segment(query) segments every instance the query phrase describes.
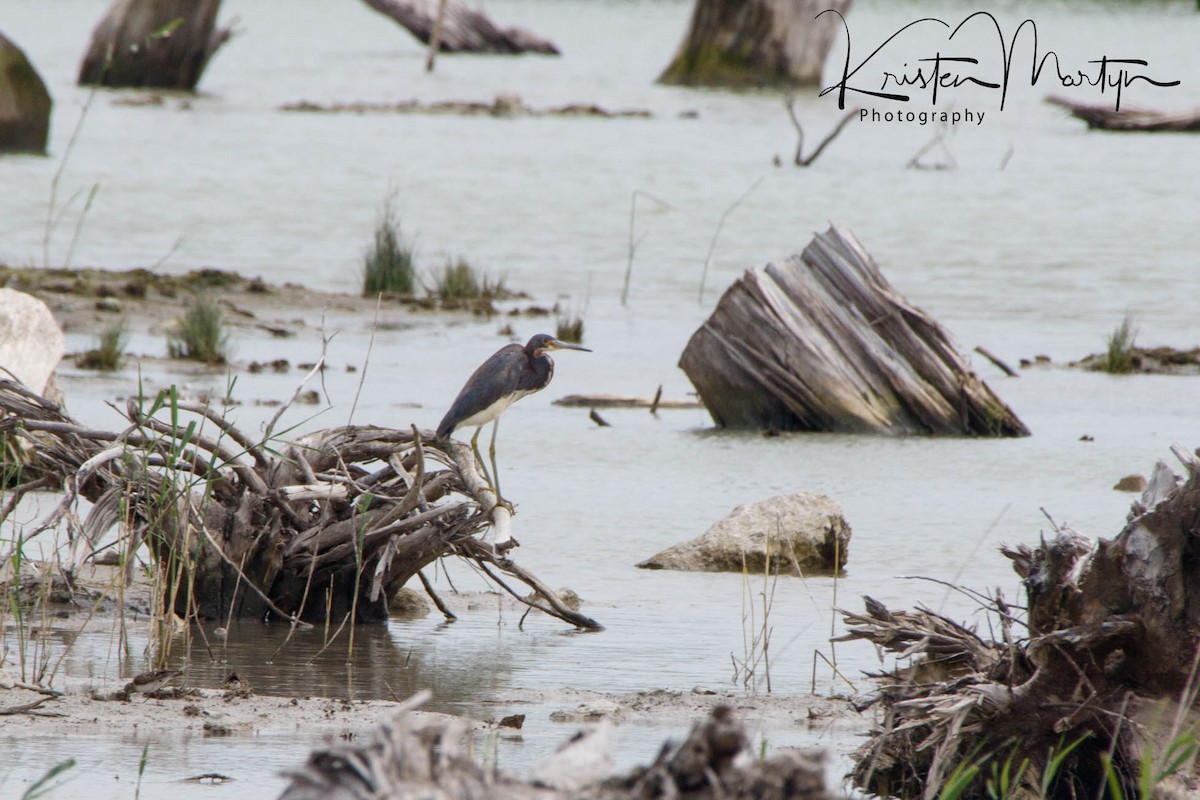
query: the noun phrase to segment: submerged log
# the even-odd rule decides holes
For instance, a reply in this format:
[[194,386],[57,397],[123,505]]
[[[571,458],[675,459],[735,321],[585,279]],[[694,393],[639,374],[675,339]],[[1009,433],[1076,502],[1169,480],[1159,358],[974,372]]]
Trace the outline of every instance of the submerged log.
[[1115,110],[1107,106],[1077,103],[1058,96],[1051,96],[1044,99],[1047,103],[1067,109],[1074,117],[1087,123],[1089,129],[1094,129],[1123,132],[1200,132],[1200,109],[1183,112],[1165,112],[1143,109],[1131,109]]
[[81,65],[78,84],[138,88],[147,87],[194,91],[211,57],[232,35],[231,28],[218,28],[215,22],[222,0],[115,0],[105,16],[93,31],[91,42]]
[[[1196,704],[1200,657],[1200,457],[1174,447],[1189,475],[1182,485],[1161,462],[1148,490],[1133,506],[1126,526],[1113,540],[1095,542],[1065,527],[1052,541],[1005,550],[1027,591],[1027,617],[998,596],[989,602],[993,614],[987,625],[1002,635],[1000,641],[984,640],[975,632],[927,610],[892,612],[868,597],[866,614],[843,612],[851,630],[843,639],[861,638],[915,661],[914,667],[882,676],[880,725],[858,755],[853,777],[868,792],[901,796],[936,796],[961,765],[1029,761],[1012,785],[1035,790],[1040,796],[1102,797],[1110,773],[1129,797],[1160,781],[1194,786],[1196,746],[1190,736],[1200,718]],[[984,770],[960,797],[985,797]],[[1053,765],[1054,755],[1065,755],[1061,765]]]
[[836,226],[815,237],[801,255],[746,272],[722,297],[711,317],[693,334],[679,362],[719,427],[899,434],[1025,436],[1029,430],[971,369],[968,361],[936,321],[910,303],[888,283],[871,257],[849,231]]
[[517,27],[503,28],[497,25],[483,12],[472,8],[459,0],[363,0],[374,10],[392,19],[405,28],[424,44],[429,45],[436,29],[438,52],[460,52],[510,54],[533,53],[557,55],[561,52],[553,43],[527,30]]
[[[288,443],[272,435],[278,413],[261,438],[247,437],[211,406],[179,401],[171,391],[126,405],[129,426],[120,432],[98,431],[78,424],[60,408],[15,381],[0,379],[0,435],[17,437],[33,445],[34,454],[13,480],[14,494],[4,508],[0,522],[15,509],[23,493],[57,488],[64,495],[56,510],[41,521],[33,535],[64,524],[72,541],[71,567],[90,556],[101,536],[119,524],[118,551],[129,571],[142,544],[148,546],[161,586],[160,609],[186,619],[291,619],[338,624],[387,621],[389,598],[423,568],[442,557],[456,556],[471,561],[485,575],[526,604],[584,629],[600,629],[597,622],[567,607],[547,585],[502,555],[516,544],[511,537],[511,511],[480,476],[472,449],[455,441],[434,442],[434,432],[350,426],[318,431]],[[524,596],[507,586],[502,575],[517,580],[538,594]],[[80,523],[76,505],[80,497],[93,504]],[[482,541],[494,529],[494,546]]]
[[52,104],[52,100],[41,77],[20,48],[0,33],[0,152],[36,153],[40,154],[46,152]]
[[314,751],[302,768],[293,771],[280,800],[307,800],[387,798],[436,798],[440,800],[568,800],[643,800],[647,798],[717,798],[769,800],[831,800],[825,786],[822,751],[788,749],[765,758],[752,757],[753,747],[741,723],[729,706],[717,706],[704,721],[695,725],[686,740],[678,746],[664,745],[652,765],[612,777],[607,729],[602,726],[580,733],[535,768],[529,781],[477,764],[464,751],[470,739],[471,727],[464,719],[419,716],[411,712],[430,697],[427,690],[405,701],[396,717],[378,728],[365,744],[339,745]]
[[694,86],[743,87],[766,86],[813,87],[820,85],[824,61],[842,27],[837,14],[817,15],[828,9],[845,14],[852,0],[696,0],[689,27],[675,57],[659,78],[661,83]]

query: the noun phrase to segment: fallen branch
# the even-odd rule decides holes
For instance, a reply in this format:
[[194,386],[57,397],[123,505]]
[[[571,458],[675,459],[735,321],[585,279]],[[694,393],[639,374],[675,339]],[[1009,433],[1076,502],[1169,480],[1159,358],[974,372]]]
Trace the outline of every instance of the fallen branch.
[[1200,109],[1183,112],[1166,112],[1144,109],[1115,110],[1106,106],[1082,104],[1057,96],[1048,96],[1044,102],[1067,109],[1072,116],[1087,123],[1089,129],[1125,132],[1200,132]]
[[803,156],[803,149],[805,138],[803,127],[794,108],[795,98],[790,95],[785,98],[785,107],[792,123],[797,133],[798,140],[793,161],[796,166],[808,167],[817,159],[828,145],[837,137],[852,118],[860,112],[860,108],[856,107],[849,110],[828,134],[821,141],[812,153],[808,157]]

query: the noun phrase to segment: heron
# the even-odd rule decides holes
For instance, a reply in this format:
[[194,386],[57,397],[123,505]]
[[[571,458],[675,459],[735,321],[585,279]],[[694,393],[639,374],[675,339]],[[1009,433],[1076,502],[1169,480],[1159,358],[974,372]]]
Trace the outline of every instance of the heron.
[[495,459],[495,444],[499,417],[517,400],[545,388],[553,378],[554,363],[548,353],[554,350],[572,350],[591,352],[588,348],[563,342],[547,334],[536,334],[524,346],[514,343],[503,347],[486,360],[467,380],[437,429],[437,440],[445,440],[458,428],[474,426],[476,430],[471,440],[472,451],[482,467],[484,462],[478,448],[478,439],[483,426],[492,421],[493,427],[489,453],[494,483],[497,499],[501,499],[498,475]]

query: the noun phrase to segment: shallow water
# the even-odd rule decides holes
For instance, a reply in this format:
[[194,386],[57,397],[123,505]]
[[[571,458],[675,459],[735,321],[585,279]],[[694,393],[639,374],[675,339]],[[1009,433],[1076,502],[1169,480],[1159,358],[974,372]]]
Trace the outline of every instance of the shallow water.
[[[594,428],[584,411],[551,406],[553,398],[582,391],[685,395],[691,387],[674,364],[721,291],[743,270],[798,251],[831,220],[854,230],[897,288],[953,332],[965,351],[982,344],[1008,361],[1048,352],[1058,363],[1096,351],[1125,313],[1134,315],[1142,344],[1197,344],[1200,142],[1194,137],[1096,135],[1041,102],[1042,89],[1014,91],[1002,113],[976,92],[949,98],[958,107],[988,108],[988,122],[954,134],[954,171],[904,169],[931,129],[854,122],[811,169],[771,166],[776,154],[788,163],[796,138],[777,95],[665,89],[652,83],[684,30],[691,3],[671,0],[492,0],[494,17],[535,28],[563,46],[564,58],[442,58],[433,76],[421,72],[422,50],[389,22],[356,5],[267,0],[226,3],[244,31],[213,62],[195,99],[167,96],[161,107],[122,107],[129,92],[97,92],[63,171],[58,202],[99,183],[99,193],[81,228],[72,264],[118,268],[154,265],[168,273],[208,266],[350,292],[381,201],[391,190],[428,271],[461,254],[546,304],[584,311],[591,354],[561,354],[553,387],[507,413],[499,444],[504,492],[517,501],[518,559],[552,585],[575,588],[607,630],[580,636],[551,621],[484,609],[446,627],[435,616],[365,633],[352,675],[337,652],[309,664],[311,644],[295,641],[271,659],[280,631],[236,631],[212,664],[194,651],[190,680],[212,686],[232,667],[263,692],[383,697],[432,687],[435,708],[491,717],[491,699],[508,687],[571,687],[611,692],[730,685],[731,655],[743,657],[742,577],[638,571],[632,565],[667,545],[697,535],[736,505],[795,490],[829,493],[841,503],[854,532],[845,577],[779,581],[772,614],[772,689],[800,693],[812,688],[814,649],[830,655],[831,605],[857,607],[863,593],[902,608],[921,602],[966,619],[978,619],[973,601],[916,575],[1021,596],[997,544],[1035,541],[1054,521],[1096,536],[1119,532],[1131,497],[1109,489],[1125,473],[1148,471],[1173,443],[1200,445],[1200,378],[1116,378],[1049,367],[1008,379],[981,359],[976,368],[1035,433],[1025,440],[996,441],[716,432],[703,411],[604,411],[612,428]],[[384,308],[367,364],[371,320],[330,317],[329,411],[291,413],[301,428],[343,424],[363,378],[355,421],[433,427],[470,370],[501,343],[499,319],[408,317]],[[101,3],[73,0],[9,2],[0,25],[33,58],[56,98],[50,158],[0,159],[0,259],[13,264],[64,263],[81,205],[76,198],[43,248],[49,188],[89,94],[70,85]],[[1178,109],[1200,104],[1200,20],[1191,3],[1004,3],[992,8],[1009,29],[1028,15],[1064,61],[1118,55],[1143,58],[1184,83],[1169,90],[1132,89],[1125,102]],[[264,735],[253,740],[154,740],[146,784],[160,793],[260,796],[278,790],[277,770],[302,760],[312,739]],[[290,101],[484,100],[512,90],[535,108],[574,102],[653,110],[652,120],[293,114],[276,110]],[[81,736],[71,742],[86,775],[120,774],[108,795],[127,797],[144,741]],[[922,15],[964,16],[955,3],[860,3],[850,18],[856,50]],[[115,424],[105,402],[130,391],[136,370],[102,379],[64,367],[72,413],[94,424]],[[288,396],[301,373],[239,375],[232,419],[252,430],[273,411],[254,402]],[[521,743],[502,744],[502,763],[520,771],[571,732],[533,708]],[[5,790],[55,763],[44,743],[15,741],[0,731],[0,761]],[[77,641],[65,666],[73,676],[128,674],[100,631]],[[284,341],[246,335],[235,342],[237,359],[316,359],[317,333]],[[618,763],[648,759],[664,730],[619,729]],[[796,104],[813,140],[839,118],[830,99],[802,95]],[[203,762],[246,777],[220,789],[174,783]],[[868,646],[838,645],[838,665],[853,679],[877,662]],[[175,377],[150,370],[149,381],[223,392],[226,375]],[[621,305],[633,191],[639,196],[629,303]],[[753,186],[721,228],[700,301],[702,267],[722,214]],[[161,354],[158,333],[135,337],[133,351]],[[552,323],[509,319],[522,339]],[[849,691],[821,667],[816,691]],[[85,348],[96,331],[68,331],[69,350]],[[773,732],[772,741],[807,740],[798,730]],[[456,586],[483,589],[471,575],[459,575]]]

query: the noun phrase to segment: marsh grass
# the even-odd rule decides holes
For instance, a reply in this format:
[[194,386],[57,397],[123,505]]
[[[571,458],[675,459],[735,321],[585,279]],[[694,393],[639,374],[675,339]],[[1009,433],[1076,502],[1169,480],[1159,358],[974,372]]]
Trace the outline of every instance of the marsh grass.
[[1137,332],[1130,317],[1126,316],[1108,337],[1106,344],[1106,350],[1098,366],[1098,370],[1111,374],[1130,374],[1135,367],[1133,354]]
[[376,222],[373,243],[364,256],[362,295],[367,297],[381,293],[413,294],[416,283],[415,249],[407,244],[402,237],[400,223],[395,207],[395,196],[385,200]]
[[103,331],[97,338],[95,347],[78,355],[75,360],[76,366],[82,369],[89,369],[107,372],[118,370],[124,357],[128,339],[127,331],[124,321],[111,326]]
[[582,315],[571,313],[557,315],[556,326],[556,338],[564,342],[578,344],[582,344],[584,333],[584,321]]
[[210,364],[225,364],[228,359],[228,332],[225,327],[222,313],[218,301],[205,294],[198,294],[189,302],[184,314],[168,333],[167,342],[168,355],[172,358],[192,360]]

